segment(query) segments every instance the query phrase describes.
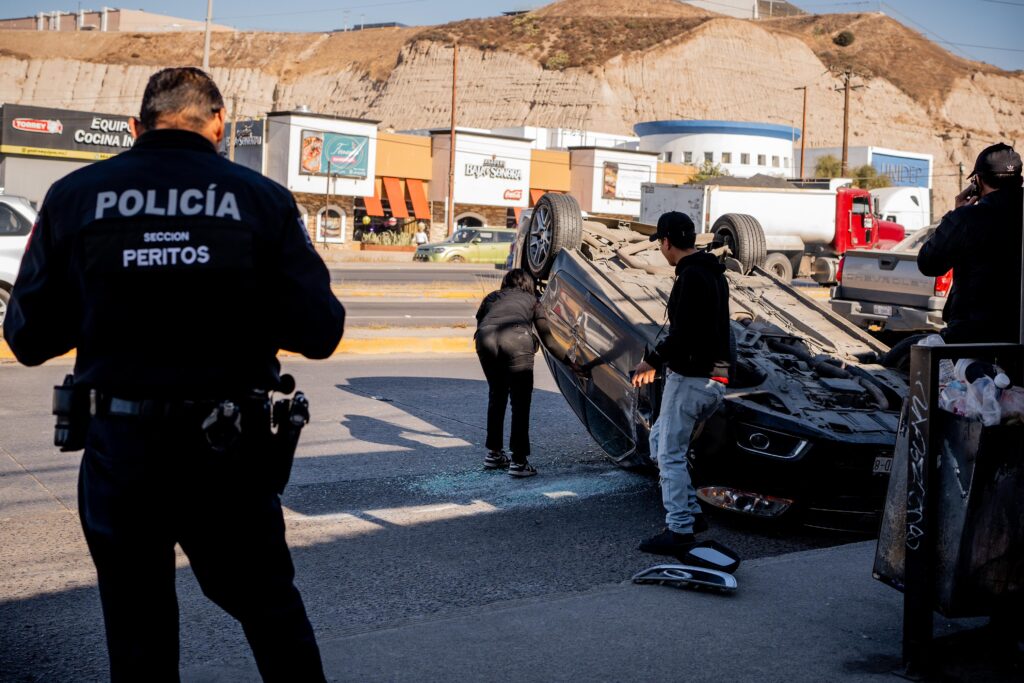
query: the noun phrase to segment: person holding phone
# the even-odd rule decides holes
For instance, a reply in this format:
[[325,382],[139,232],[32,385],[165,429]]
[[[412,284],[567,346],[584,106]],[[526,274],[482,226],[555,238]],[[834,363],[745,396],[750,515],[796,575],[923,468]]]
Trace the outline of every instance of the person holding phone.
[[955,209],[944,216],[934,233],[922,247],[918,256],[918,268],[923,275],[936,277],[953,270],[953,283],[943,311],[943,318],[947,325],[941,334],[947,343],[1017,343],[1021,312],[1022,164],[1020,155],[1009,145],[997,143],[980,152],[970,176],[971,184],[955,197]]

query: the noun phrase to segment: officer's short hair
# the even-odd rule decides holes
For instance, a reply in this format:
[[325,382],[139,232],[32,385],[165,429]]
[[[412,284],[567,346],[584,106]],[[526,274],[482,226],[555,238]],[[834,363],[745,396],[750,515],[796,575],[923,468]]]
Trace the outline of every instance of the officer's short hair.
[[154,128],[161,116],[172,115],[179,117],[186,123],[197,128],[201,127],[207,123],[212,115],[224,108],[224,100],[218,88],[210,76],[200,69],[193,67],[176,67],[161,70],[151,76],[144,92],[139,118],[143,127],[147,129]]

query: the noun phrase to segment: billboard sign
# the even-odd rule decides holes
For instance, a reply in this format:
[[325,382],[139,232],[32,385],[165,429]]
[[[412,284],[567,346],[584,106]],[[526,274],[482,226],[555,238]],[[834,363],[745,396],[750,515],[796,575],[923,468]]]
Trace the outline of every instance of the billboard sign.
[[[253,120],[241,120],[236,123],[238,128],[234,141],[234,162],[258,172],[263,172],[264,140],[264,121],[260,119]],[[220,152],[222,156],[228,157],[228,147],[230,143],[232,132],[232,123],[227,123],[225,133]]]
[[603,166],[602,199],[641,200],[641,183],[653,181],[650,167],[617,162],[606,162]]
[[352,178],[366,178],[369,173],[369,138],[365,136],[307,130],[302,130],[300,140],[299,175],[330,176]]
[[930,161],[926,159],[913,158],[874,152],[872,156],[871,163],[878,173],[888,176],[894,186],[905,187],[919,187],[928,188],[930,177]]
[[0,153],[43,157],[77,159],[93,161],[109,158],[131,147],[134,141],[130,133],[127,116],[19,105],[4,104],[0,118]]
[[460,203],[510,207],[527,207],[528,201],[530,166],[530,151],[529,142],[476,136],[469,133],[458,133],[456,140],[455,179],[455,202]]

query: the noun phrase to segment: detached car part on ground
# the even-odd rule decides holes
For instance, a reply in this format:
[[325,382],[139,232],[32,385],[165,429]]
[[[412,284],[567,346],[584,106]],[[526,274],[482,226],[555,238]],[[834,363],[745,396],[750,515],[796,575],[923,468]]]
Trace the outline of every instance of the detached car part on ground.
[[[751,273],[728,272],[737,362],[724,405],[705,425],[693,445],[691,461],[701,501],[716,508],[764,519],[798,518],[815,527],[875,531],[882,510],[901,404],[908,388],[904,376],[879,364],[887,347],[755,266]],[[512,262],[529,270],[544,283],[542,301],[557,342],[567,350],[567,363],[561,363],[545,350],[546,360],[563,396],[607,455],[619,465],[631,468],[652,468],[647,437],[658,412],[663,380],[637,391],[630,384],[630,372],[663,332],[674,270],[666,265],[656,244],[648,240],[654,226],[592,216],[584,221],[573,197],[549,193],[539,200],[530,221],[517,237]],[[720,246],[714,250],[734,268],[743,268]]]

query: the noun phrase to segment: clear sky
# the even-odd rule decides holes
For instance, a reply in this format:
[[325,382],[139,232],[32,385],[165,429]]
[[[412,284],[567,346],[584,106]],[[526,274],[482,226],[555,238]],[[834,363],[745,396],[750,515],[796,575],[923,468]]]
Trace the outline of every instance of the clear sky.
[[[1024,69],[1024,0],[835,0],[792,0],[798,7],[816,13],[882,11],[958,54],[1009,69]],[[495,16],[506,10],[535,8],[548,3],[539,0],[343,0],[214,0],[214,21],[242,29],[293,31],[319,31],[336,29],[346,25],[394,21],[412,25],[438,24],[460,19]],[[99,7],[103,2],[66,3],[59,0],[0,0],[0,16],[23,16],[60,8]],[[148,0],[138,9],[200,20],[205,18],[206,0]]]

